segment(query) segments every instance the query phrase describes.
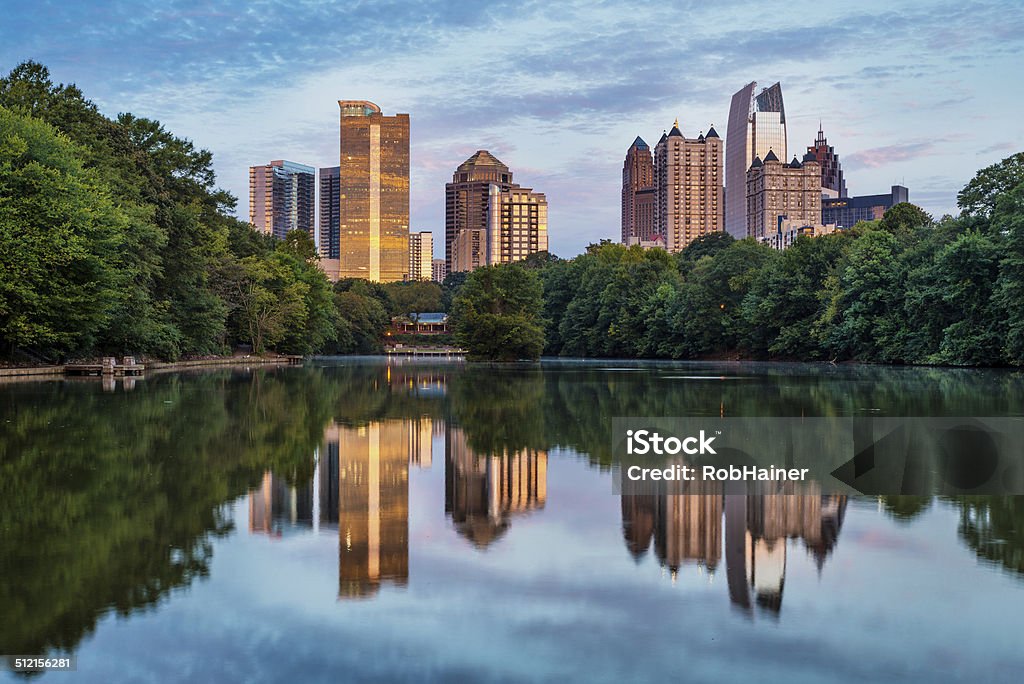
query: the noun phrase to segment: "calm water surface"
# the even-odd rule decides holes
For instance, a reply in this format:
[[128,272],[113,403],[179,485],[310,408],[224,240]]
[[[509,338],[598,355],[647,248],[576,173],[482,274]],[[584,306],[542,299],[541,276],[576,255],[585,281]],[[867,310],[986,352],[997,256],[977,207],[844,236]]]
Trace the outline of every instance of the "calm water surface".
[[[691,681],[1020,681],[1024,666],[1024,497],[823,497],[812,485],[798,495],[746,497],[708,488],[684,497],[616,497],[611,492],[611,416],[708,415],[1024,415],[1024,375],[1003,371],[861,368],[798,365],[553,362],[521,368],[340,358],[298,368],[161,375],[105,387],[98,381],[0,384],[0,654],[77,654],[78,672],[42,674],[42,680],[121,681],[646,681],[669,678]],[[24,681],[25,676],[0,672],[0,680]]]

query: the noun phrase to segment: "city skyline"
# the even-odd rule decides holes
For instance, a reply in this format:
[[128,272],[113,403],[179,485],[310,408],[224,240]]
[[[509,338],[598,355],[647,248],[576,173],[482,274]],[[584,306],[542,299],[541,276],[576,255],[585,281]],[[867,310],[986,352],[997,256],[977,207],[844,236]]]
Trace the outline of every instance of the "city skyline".
[[[685,131],[713,123],[724,136],[730,96],[746,82],[781,83],[785,91],[789,148],[800,151],[813,144],[820,119],[842,161],[851,196],[878,194],[897,183],[914,189],[913,201],[935,215],[955,211],[955,194],[975,171],[1024,147],[1024,128],[1016,119],[1023,95],[1010,87],[1021,52],[1023,19],[1008,2],[892,6],[872,1],[852,9],[811,3],[782,15],[750,2],[710,6],[570,6],[551,16],[540,7],[516,5],[519,26],[513,36],[502,30],[501,7],[451,8],[410,3],[384,12],[375,7],[294,6],[270,5],[257,12],[227,9],[208,13],[175,5],[55,4],[50,11],[13,7],[4,26],[0,62],[6,70],[28,58],[47,64],[55,81],[77,83],[108,116],[123,111],[158,119],[170,130],[213,152],[219,184],[240,199],[237,212],[244,220],[249,166],[270,159],[291,159],[320,168],[336,166],[335,103],[339,97],[362,97],[412,115],[411,230],[439,233],[445,216],[440,189],[451,169],[477,149],[486,148],[545,191],[552,204],[552,252],[571,257],[591,242],[618,237],[622,152],[640,131],[650,135],[678,116]],[[692,27],[677,41],[650,29],[681,17]],[[500,62],[481,57],[495,44],[511,57]],[[494,87],[500,81],[529,84],[529,89]],[[758,24],[757,33],[739,28]]]

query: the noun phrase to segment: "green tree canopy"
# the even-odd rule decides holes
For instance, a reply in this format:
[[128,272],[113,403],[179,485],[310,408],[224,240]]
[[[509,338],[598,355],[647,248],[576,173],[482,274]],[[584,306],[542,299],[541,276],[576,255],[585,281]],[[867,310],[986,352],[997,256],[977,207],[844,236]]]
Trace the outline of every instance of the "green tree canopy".
[[457,342],[466,349],[470,358],[477,359],[505,361],[539,358],[544,346],[542,311],[542,283],[536,272],[515,264],[483,267],[471,272],[453,302],[452,322]]

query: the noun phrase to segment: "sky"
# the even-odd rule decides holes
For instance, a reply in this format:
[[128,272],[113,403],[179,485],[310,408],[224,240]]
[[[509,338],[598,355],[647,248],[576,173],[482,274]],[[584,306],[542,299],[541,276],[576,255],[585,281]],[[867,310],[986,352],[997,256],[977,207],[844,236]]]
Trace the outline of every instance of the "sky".
[[238,197],[242,218],[247,218],[248,166],[282,158],[319,167],[338,165],[338,99],[365,99],[377,103],[386,114],[411,114],[411,230],[435,232],[435,256],[443,256],[444,188],[456,166],[478,149],[487,149],[512,168],[515,181],[548,195],[550,251],[568,258],[590,243],[619,237],[621,171],[625,151],[638,134],[653,145],[677,117],[683,134],[693,138],[713,124],[724,138],[731,95],[750,80],[764,86],[781,81],[787,114],[790,157],[812,143],[820,124],[839,155],[851,195],[884,193],[896,182],[910,187],[910,200],[936,216],[956,212],[955,195],[977,170],[1024,149],[1024,88],[1024,11],[1017,0],[983,2],[927,0],[744,2],[489,1],[392,0],[182,2],[174,0],[117,2],[0,0],[0,72],[30,58],[48,66],[54,82],[75,83],[110,117],[124,111],[161,121],[169,130],[213,152],[218,184]]

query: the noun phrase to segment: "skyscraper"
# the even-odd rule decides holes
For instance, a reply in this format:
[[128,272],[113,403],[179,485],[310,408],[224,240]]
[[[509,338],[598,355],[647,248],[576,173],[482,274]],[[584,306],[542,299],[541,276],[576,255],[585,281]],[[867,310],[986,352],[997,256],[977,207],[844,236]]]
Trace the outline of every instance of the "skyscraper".
[[638,136],[627,151],[622,173],[621,228],[622,244],[630,244],[632,237],[639,241],[651,240],[656,236],[655,215],[654,165],[650,148],[644,140]]
[[432,259],[432,279],[437,282],[443,282],[447,274],[446,259]]
[[452,243],[450,259],[452,273],[472,271],[487,264],[486,259],[486,247],[487,239],[485,230],[477,228],[460,230]]
[[746,173],[756,157],[764,159],[770,150],[780,159],[786,159],[788,155],[785,111],[780,83],[776,83],[755,96],[756,82],[751,82],[734,94],[731,101],[726,144],[725,230],[738,240],[747,237],[746,202]]
[[747,224],[745,235],[761,240],[769,239],[791,229],[806,228],[815,229],[821,226],[821,212],[820,167],[812,152],[807,154],[802,162],[795,158],[788,164],[778,159],[770,149],[764,160],[756,156],[747,174],[746,180],[747,186]]
[[721,139],[712,126],[706,135],[700,134],[696,139],[688,139],[680,132],[677,120],[670,132],[662,136],[655,149],[654,170],[656,233],[664,238],[666,250],[677,253],[698,237],[723,229],[723,195],[722,180],[723,160]]
[[250,223],[259,231],[282,239],[292,230],[304,230],[315,240],[314,224],[315,210],[315,168],[284,160],[275,160],[266,165],[252,166],[249,172],[250,198],[249,209]]
[[339,238],[340,278],[353,277],[385,282],[403,280],[408,273],[409,193],[409,114],[384,116],[378,106],[370,102],[341,100],[340,105],[340,156],[339,179],[340,207]]
[[409,234],[409,280],[428,281],[432,279],[433,241],[431,232],[417,232]]
[[[446,184],[446,266],[449,273],[461,270],[471,270],[479,266],[507,263],[523,259],[530,254],[548,250],[547,219],[547,204],[545,195],[513,183],[510,169],[486,150],[479,150],[457,168],[450,183]],[[467,235],[456,245],[461,234],[468,231]]]
[[823,196],[834,198],[848,196],[845,180],[839,158],[833,147],[828,144],[820,124],[819,131],[814,145],[807,148],[807,152],[813,155],[821,167],[821,186]]
[[448,273],[455,272],[453,244],[461,231],[469,229],[485,230],[488,220],[489,193],[492,183],[500,188],[512,187],[512,173],[508,167],[485,150],[479,150],[457,168],[450,183],[446,184],[446,217],[445,250],[446,268]]
[[319,169],[319,205],[320,209],[319,224],[319,249],[321,258],[336,260],[340,258],[340,219],[341,211],[340,188],[340,167],[328,167]]

